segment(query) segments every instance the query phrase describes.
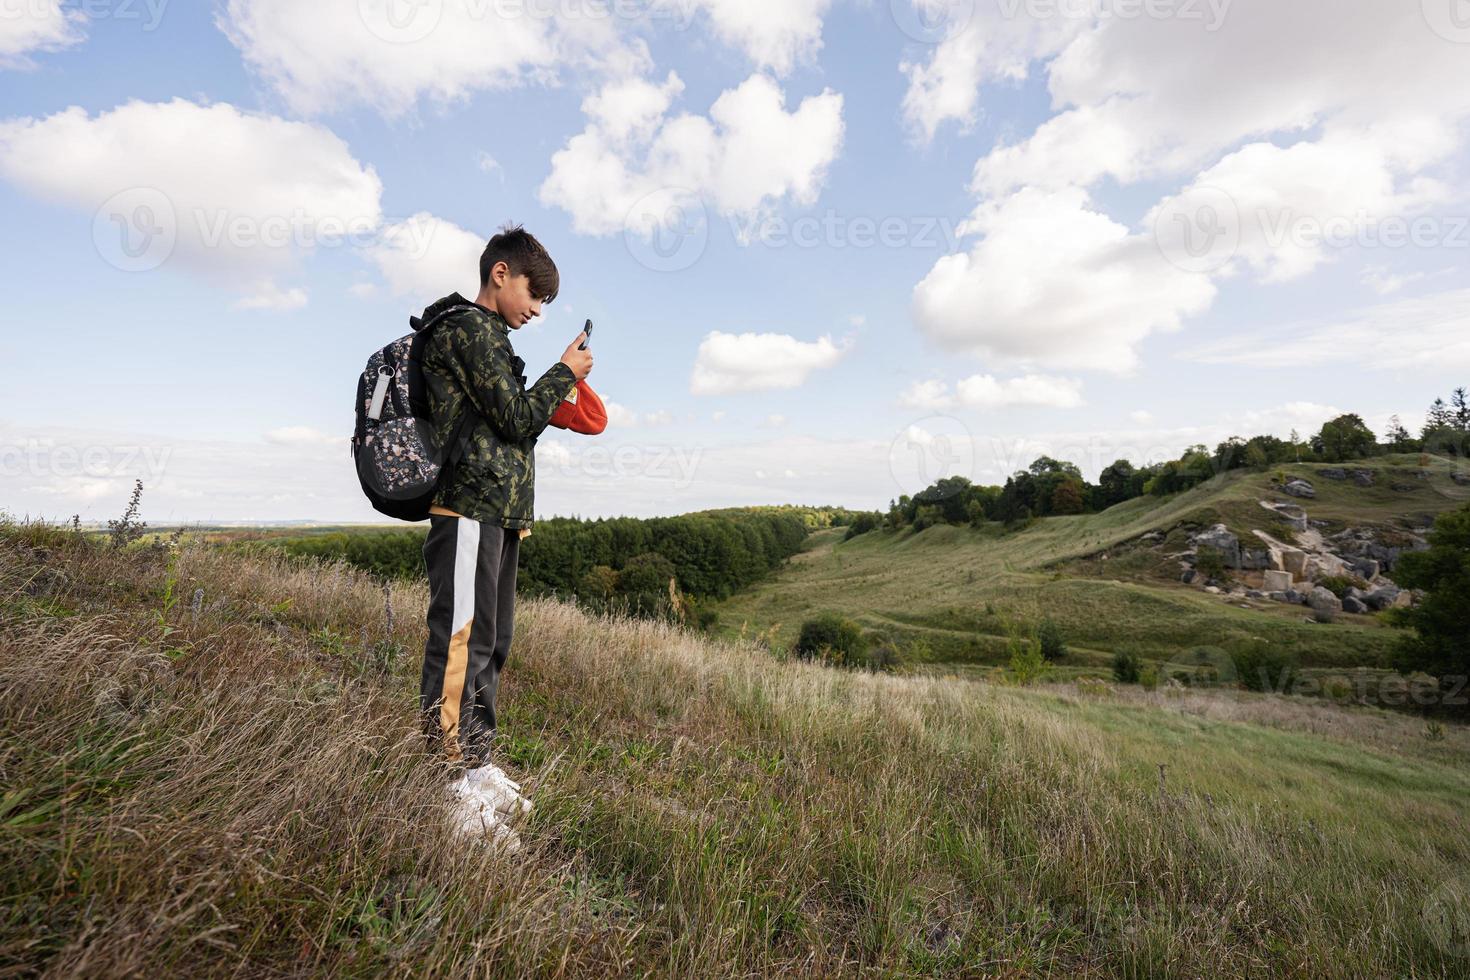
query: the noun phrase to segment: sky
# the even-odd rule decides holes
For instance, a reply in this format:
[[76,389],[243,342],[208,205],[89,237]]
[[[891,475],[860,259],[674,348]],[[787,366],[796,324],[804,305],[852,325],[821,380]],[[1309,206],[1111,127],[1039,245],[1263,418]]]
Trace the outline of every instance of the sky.
[[408,317],[452,290],[473,296],[483,242],[507,221],[525,223],[560,266],[562,294],[512,339],[533,381],[593,319],[594,387],[609,405],[610,427],[596,438],[549,428],[537,444],[537,516],[656,516],[724,506],[788,503],[879,509],[948,475],[996,484],[1043,453],[1076,462],[1090,478],[1118,457],[1146,464],[1234,435],[1309,433],[1340,412],[1357,412],[1380,433],[1394,414],[1416,431],[1431,400],[1470,382],[1470,0],[313,0],[0,0],[0,347],[9,380],[0,412],[0,507],[14,516],[98,521],[119,515],[137,478],[149,522],[375,521],[356,483],[349,450],[356,377],[372,351],[408,331]]

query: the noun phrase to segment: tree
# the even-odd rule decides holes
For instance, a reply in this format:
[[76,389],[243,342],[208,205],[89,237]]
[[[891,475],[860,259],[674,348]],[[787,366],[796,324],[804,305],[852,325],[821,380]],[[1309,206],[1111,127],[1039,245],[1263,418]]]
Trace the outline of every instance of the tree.
[[1425,590],[1426,596],[1417,606],[1395,612],[1394,624],[1411,629],[1414,633],[1401,639],[1394,665],[1402,672],[1423,671],[1439,678],[1445,687],[1453,677],[1460,683],[1470,672],[1470,504],[1441,515],[1434,525],[1428,550],[1404,555],[1395,568],[1395,579],[1404,587]]
[[1436,398],[1428,411],[1425,424],[1422,432],[1426,437],[1432,430],[1453,427],[1454,414],[1441,398]]
[[618,573],[610,567],[605,565],[597,565],[588,571],[582,578],[580,585],[580,593],[587,598],[606,602],[618,589]]
[[1450,422],[1454,427],[1463,431],[1470,430],[1470,401],[1467,401],[1467,390],[1463,386],[1454,390],[1452,397],[1453,416]]
[[1386,436],[1388,443],[1395,448],[1403,448],[1412,442],[1412,436],[1403,425],[1399,416],[1395,414],[1389,419],[1389,426]]
[[1037,638],[1043,658],[1049,662],[1056,662],[1065,658],[1067,651],[1064,635],[1059,625],[1049,617],[1042,621],[1037,630]]
[[825,613],[803,623],[793,651],[799,659],[821,659],[834,664],[846,666],[856,666],[864,660],[868,649],[868,638],[858,624],[833,613]]
[[1336,462],[1367,457],[1376,445],[1376,437],[1357,414],[1344,414],[1324,424],[1321,430],[1313,440],[1313,449],[1330,462]]
[[1223,472],[1248,466],[1247,453],[1247,443],[1242,437],[1233,436],[1217,445],[1214,456],[1214,464],[1217,472]]
[[1058,515],[1072,515],[1084,513],[1085,506],[1080,485],[1077,481],[1066,480],[1056,485],[1051,498],[1051,513]]
[[668,558],[656,553],[644,553],[630,558],[618,576],[618,595],[627,601],[629,610],[636,615],[649,616],[658,614],[669,607],[670,581],[676,579],[674,565]]
[[1120,458],[1104,469],[1099,476],[1099,488],[1097,496],[1097,507],[1104,510],[1141,494],[1141,481],[1136,481],[1137,471],[1131,462]]

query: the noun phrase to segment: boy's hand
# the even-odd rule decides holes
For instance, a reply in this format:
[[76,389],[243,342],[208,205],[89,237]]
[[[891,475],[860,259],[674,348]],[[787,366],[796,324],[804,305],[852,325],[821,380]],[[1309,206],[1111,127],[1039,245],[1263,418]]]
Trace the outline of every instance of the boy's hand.
[[590,350],[579,350],[578,346],[583,342],[586,336],[585,332],[580,334],[565,351],[560,360],[570,368],[578,381],[584,380],[592,370],[593,358]]

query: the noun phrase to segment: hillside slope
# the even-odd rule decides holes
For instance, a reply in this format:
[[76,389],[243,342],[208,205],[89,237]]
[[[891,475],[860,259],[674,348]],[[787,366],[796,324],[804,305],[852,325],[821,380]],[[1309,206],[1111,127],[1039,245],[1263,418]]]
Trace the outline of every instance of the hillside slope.
[[[940,525],[920,531],[874,531],[844,543],[841,528],[812,535],[805,551],[781,571],[718,606],[723,634],[774,632],[778,643],[791,644],[804,620],[821,611],[836,611],[904,644],[922,638],[940,661],[986,664],[1004,661],[1006,623],[1055,619],[1074,651],[1070,665],[1101,668],[1119,648],[1130,647],[1146,657],[1165,660],[1199,644],[1221,645],[1253,637],[1296,652],[1307,665],[1342,667],[1382,663],[1393,637],[1375,616],[1347,616],[1329,626],[1313,623],[1303,607],[1217,596],[1179,582],[1178,552],[1187,547],[1188,531],[1222,523],[1245,542],[1265,547],[1251,532],[1260,528],[1282,535],[1280,520],[1260,506],[1261,500],[1291,500],[1272,479],[1308,477],[1318,492],[1313,500],[1295,500],[1329,531],[1351,526],[1422,531],[1438,513],[1470,500],[1464,465],[1435,457],[1421,470],[1418,456],[1391,456],[1352,465],[1373,471],[1373,487],[1323,476],[1324,466],[1291,466],[1268,472],[1232,471],[1172,498],[1137,498],[1095,515],[1046,518],[1015,534],[994,525],[980,528]],[[1156,544],[1141,541],[1149,531],[1165,535]]]
[[1040,692],[969,682],[838,672],[646,623],[591,618],[560,602],[526,602],[502,693],[504,762],[538,804],[513,859],[454,845],[441,817],[442,775],[423,757],[414,715],[425,593],[419,585],[382,586],[341,566],[283,565],[190,546],[170,562],[159,549],[105,550],[59,530],[0,526],[0,903],[0,973],[64,975],[807,976],[1464,976],[1470,911],[1470,732],[1455,726],[1431,742],[1413,718],[1274,697],[1053,688]]

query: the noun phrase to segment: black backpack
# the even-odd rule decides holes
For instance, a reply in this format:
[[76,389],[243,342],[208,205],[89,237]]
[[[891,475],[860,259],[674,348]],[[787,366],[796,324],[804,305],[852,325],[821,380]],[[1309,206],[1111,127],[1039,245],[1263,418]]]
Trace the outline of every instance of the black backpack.
[[427,519],[433,497],[452,456],[460,449],[461,435],[473,413],[467,410],[450,439],[439,442],[432,422],[421,362],[423,350],[433,328],[451,314],[476,308],[469,305],[455,305],[426,321],[410,317],[414,332],[387,345],[370,357],[357,385],[355,430],[351,448],[362,491],[377,511],[395,519],[415,522]]

